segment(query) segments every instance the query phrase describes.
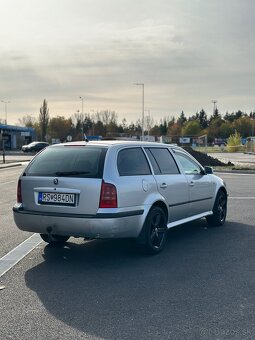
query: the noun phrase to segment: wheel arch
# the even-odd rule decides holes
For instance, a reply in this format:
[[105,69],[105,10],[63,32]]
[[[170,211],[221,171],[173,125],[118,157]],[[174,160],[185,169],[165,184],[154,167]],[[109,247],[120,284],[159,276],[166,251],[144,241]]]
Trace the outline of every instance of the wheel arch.
[[158,200],[153,203],[148,211],[144,221],[144,224],[141,231],[136,240],[139,244],[143,244],[145,241],[145,222],[148,215],[153,207],[160,207],[162,209],[166,216],[166,221],[168,221],[168,209],[166,205],[163,201],[159,200]]
[[221,186],[218,190],[216,195],[215,198],[216,198],[219,192],[222,191],[226,194],[226,198],[228,195],[226,188],[223,186]]
[[155,207],[160,207],[164,212],[166,216],[166,220],[168,221],[168,209],[166,205],[163,201],[156,201],[152,206],[150,209],[150,211],[153,207],[157,206]]

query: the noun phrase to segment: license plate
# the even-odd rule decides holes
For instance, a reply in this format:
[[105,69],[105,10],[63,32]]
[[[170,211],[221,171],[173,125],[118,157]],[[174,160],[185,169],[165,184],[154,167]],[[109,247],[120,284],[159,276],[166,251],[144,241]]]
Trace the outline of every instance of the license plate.
[[38,199],[38,203],[43,204],[61,205],[65,205],[74,206],[76,202],[76,198],[75,194],[65,193],[55,193],[39,192]]

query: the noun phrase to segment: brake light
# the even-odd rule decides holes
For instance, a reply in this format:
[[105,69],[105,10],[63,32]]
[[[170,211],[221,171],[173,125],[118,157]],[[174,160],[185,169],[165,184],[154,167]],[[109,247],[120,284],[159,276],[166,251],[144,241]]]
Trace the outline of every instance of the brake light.
[[22,199],[21,188],[21,179],[18,180],[17,191],[17,203],[22,203]]
[[100,198],[99,207],[100,208],[117,208],[117,192],[116,187],[112,184],[102,181]]

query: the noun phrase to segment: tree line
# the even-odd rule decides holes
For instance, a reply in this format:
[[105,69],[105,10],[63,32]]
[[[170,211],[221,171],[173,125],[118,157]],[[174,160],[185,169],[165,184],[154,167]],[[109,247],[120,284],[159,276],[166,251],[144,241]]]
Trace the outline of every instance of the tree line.
[[[82,140],[82,134],[106,137],[127,136],[141,136],[142,130],[142,122],[140,118],[135,122],[128,123],[125,117],[118,124],[118,116],[115,111],[105,110],[96,112],[92,114],[77,112],[67,118],[63,116],[50,117],[48,103],[44,100],[39,112],[39,116],[36,118],[31,115],[26,115],[19,119],[19,125],[35,128],[37,139],[44,141],[50,141],[58,138],[61,142],[65,141],[67,136],[71,135],[74,140]],[[203,109],[195,114],[188,117],[183,111],[176,117],[172,116],[161,118],[159,122],[155,122],[152,117],[146,116],[144,120],[144,134],[152,135],[157,137],[162,136],[176,137],[185,136],[196,136],[207,135],[209,144],[213,142],[215,138],[219,138],[226,139],[236,131],[244,138],[254,135],[255,112],[248,113],[240,111],[229,113],[227,112],[222,116],[216,107],[212,115],[208,115]]]

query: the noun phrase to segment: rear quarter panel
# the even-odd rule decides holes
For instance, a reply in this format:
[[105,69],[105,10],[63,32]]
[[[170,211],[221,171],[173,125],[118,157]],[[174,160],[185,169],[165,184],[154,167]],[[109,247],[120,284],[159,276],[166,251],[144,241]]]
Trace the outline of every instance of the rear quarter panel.
[[162,198],[158,192],[157,185],[156,181],[153,175],[125,176],[120,176],[117,167],[117,159],[118,151],[123,148],[118,147],[114,147],[109,149],[106,156],[105,163],[104,173],[103,177],[105,181],[111,183],[115,185],[117,189],[118,199],[118,208],[122,209],[123,208],[136,209],[137,207],[150,206],[157,200]]

